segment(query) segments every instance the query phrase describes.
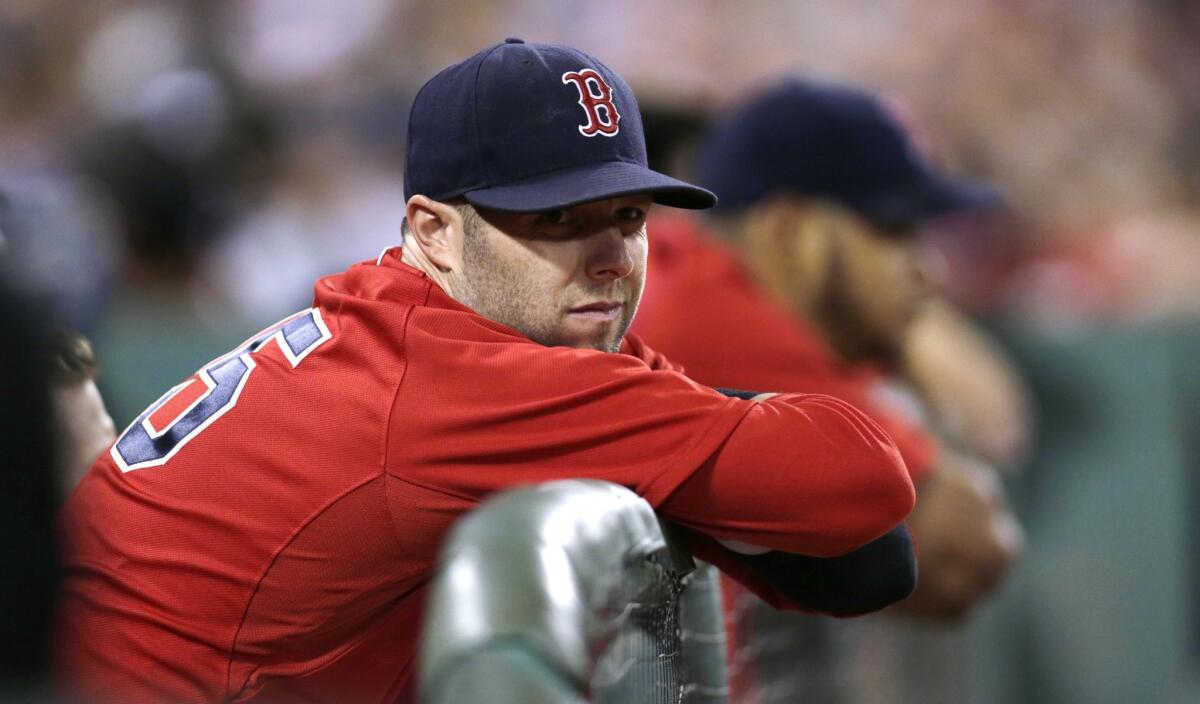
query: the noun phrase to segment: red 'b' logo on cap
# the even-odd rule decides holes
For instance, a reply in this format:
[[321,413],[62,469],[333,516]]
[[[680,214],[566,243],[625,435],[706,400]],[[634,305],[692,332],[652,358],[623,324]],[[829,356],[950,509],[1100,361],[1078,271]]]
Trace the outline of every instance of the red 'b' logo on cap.
[[598,134],[610,137],[618,134],[620,116],[612,100],[612,90],[599,73],[592,68],[585,68],[578,71],[564,73],[561,82],[574,84],[579,93],[579,103],[583,108],[587,116],[587,123],[578,127],[581,134],[589,138]]

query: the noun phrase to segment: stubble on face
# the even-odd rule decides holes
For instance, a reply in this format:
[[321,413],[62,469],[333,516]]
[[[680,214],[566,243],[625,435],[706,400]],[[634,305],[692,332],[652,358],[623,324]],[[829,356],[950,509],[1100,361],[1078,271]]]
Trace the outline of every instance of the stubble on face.
[[[513,328],[533,341],[546,346],[563,346],[617,352],[634,318],[644,282],[638,276],[592,286],[571,285],[560,296],[534,273],[518,262],[510,262],[494,251],[485,234],[486,221],[472,212],[475,220],[467,222],[464,232],[463,272],[456,297],[463,303],[485,317]],[[565,319],[567,309],[599,300],[617,299],[626,302],[619,317],[610,324],[608,334],[601,336],[574,334],[569,328]]]

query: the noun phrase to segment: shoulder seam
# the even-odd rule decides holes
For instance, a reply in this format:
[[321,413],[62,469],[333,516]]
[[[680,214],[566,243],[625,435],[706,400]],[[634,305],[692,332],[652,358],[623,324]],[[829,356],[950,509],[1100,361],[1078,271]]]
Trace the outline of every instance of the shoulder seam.
[[281,542],[263,568],[246,598],[242,616],[230,640],[226,669],[225,691],[228,696],[236,696],[239,692],[231,692],[232,678],[232,671],[238,639],[248,617],[250,607],[263,582],[281,555],[310,524],[335,505],[347,497],[372,483],[381,479],[383,475],[377,474],[359,482],[329,500],[296,526],[286,539]]
[[[383,436],[380,443],[382,450],[379,460],[379,466],[380,474],[386,479],[391,446],[393,419],[399,394],[407,375],[409,364],[409,350],[407,346],[407,331],[415,306],[410,306],[405,313],[403,321],[401,325],[399,342],[402,360],[402,368],[389,402],[386,418],[383,427]],[[390,511],[389,515],[394,537],[399,540],[401,536]],[[427,283],[425,299],[423,303],[427,304],[430,295],[432,283]]]

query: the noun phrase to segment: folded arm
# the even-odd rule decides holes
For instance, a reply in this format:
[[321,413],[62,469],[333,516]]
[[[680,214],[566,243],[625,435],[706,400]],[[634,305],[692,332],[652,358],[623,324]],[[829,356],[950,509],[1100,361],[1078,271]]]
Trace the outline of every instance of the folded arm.
[[[718,388],[724,394],[758,403],[711,461],[670,497],[662,508],[694,532],[696,552],[747,584],[773,603],[843,617],[879,610],[910,595],[916,583],[917,573],[911,537],[902,521],[912,508],[914,496],[909,476],[891,441],[875,423],[846,403],[822,395],[772,395]],[[726,516],[731,508],[742,507],[747,518],[734,524],[706,521],[706,508],[719,501]]]
[[681,525],[721,540],[738,541],[773,550],[816,557],[832,557],[847,553],[877,539],[898,525],[912,510],[915,494],[905,467],[890,439],[872,420],[841,400],[821,395],[783,394],[756,403],[720,449],[661,505],[663,513]]

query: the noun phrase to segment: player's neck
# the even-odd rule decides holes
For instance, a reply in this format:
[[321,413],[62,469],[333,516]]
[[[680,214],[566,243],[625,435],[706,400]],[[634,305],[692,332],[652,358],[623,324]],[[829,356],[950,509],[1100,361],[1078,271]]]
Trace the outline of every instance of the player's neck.
[[453,288],[450,284],[449,275],[428,259],[414,240],[410,237],[406,237],[401,250],[401,257],[403,262],[422,272],[433,282],[449,295],[457,300]]

